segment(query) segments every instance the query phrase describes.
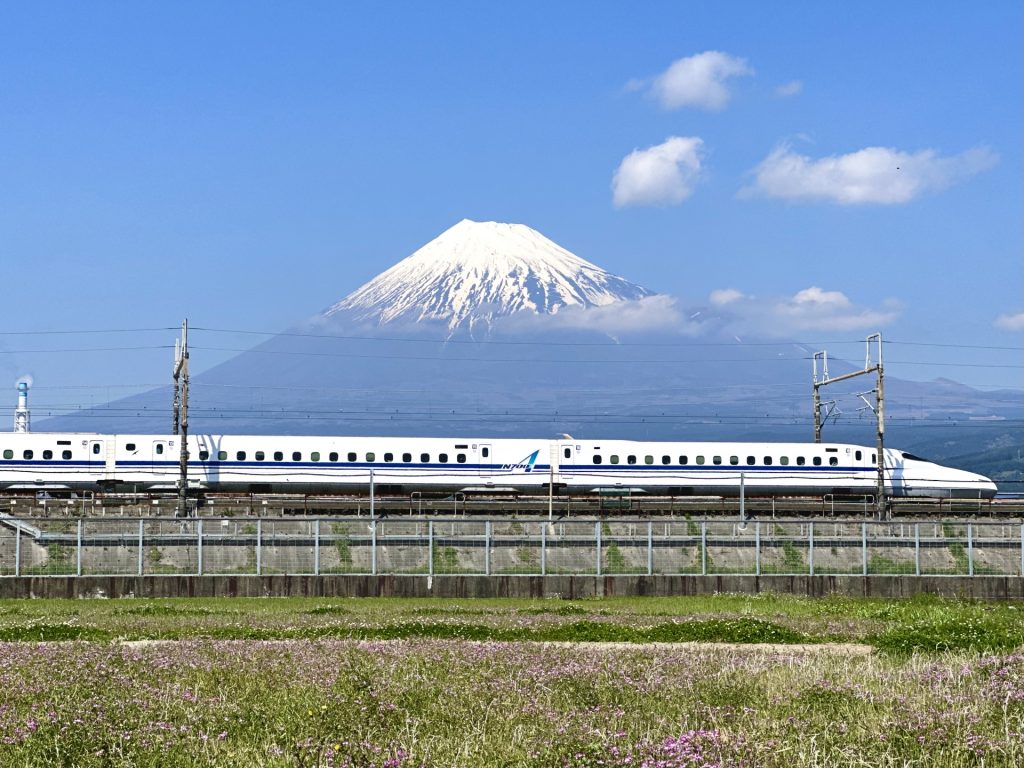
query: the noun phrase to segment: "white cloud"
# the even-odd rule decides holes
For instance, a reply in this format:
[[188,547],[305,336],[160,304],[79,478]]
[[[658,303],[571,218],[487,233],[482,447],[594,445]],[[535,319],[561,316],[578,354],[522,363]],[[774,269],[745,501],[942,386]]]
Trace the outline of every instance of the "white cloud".
[[803,83],[799,80],[794,80],[779,86],[775,89],[775,94],[780,97],[790,97],[798,95],[802,91]]
[[624,158],[615,173],[612,182],[613,200],[616,207],[677,204],[688,198],[700,176],[703,152],[703,141],[698,137],[670,137],[663,143],[643,150],[637,149]]
[[595,331],[612,336],[625,333],[651,331],[671,331],[693,336],[698,332],[697,327],[686,320],[673,297],[661,294],[636,300],[615,302],[609,305],[588,307],[568,306],[551,315],[528,312],[515,313],[497,320],[494,326],[504,331],[575,330]]
[[901,204],[909,202],[925,192],[940,190],[990,168],[998,162],[998,156],[986,147],[974,148],[958,155],[942,157],[933,150],[925,150],[912,154],[885,147],[870,147],[844,155],[827,157],[815,160],[781,145],[754,169],[755,183],[741,190],[740,197],[764,197],[794,200],[824,200],[845,205],[868,204]]
[[723,306],[737,301],[746,297],[744,293],[735,289],[729,288],[727,289],[721,289],[712,291],[709,298],[710,302],[716,306]]
[[892,322],[900,312],[896,302],[887,300],[882,308],[859,307],[840,291],[827,291],[813,285],[788,297],[759,298],[747,295],[735,289],[712,291],[709,301],[718,308],[720,316],[717,320],[728,332],[766,336],[784,336],[798,332],[819,330],[840,331],[875,330]]
[[723,109],[729,101],[730,95],[725,83],[729,78],[752,75],[753,71],[744,60],[718,51],[708,51],[693,56],[679,59],[672,63],[667,70],[654,78],[649,93],[658,100],[662,107],[670,110],[685,107],[697,107],[715,111]]
[[1005,313],[998,316],[994,323],[995,326],[1001,329],[1011,331],[1024,331],[1024,312],[1020,312],[1015,314]]
[[808,307],[821,308],[841,308],[850,306],[850,302],[846,295],[838,291],[824,291],[816,286],[812,286],[795,294],[790,301],[791,306],[802,310]]

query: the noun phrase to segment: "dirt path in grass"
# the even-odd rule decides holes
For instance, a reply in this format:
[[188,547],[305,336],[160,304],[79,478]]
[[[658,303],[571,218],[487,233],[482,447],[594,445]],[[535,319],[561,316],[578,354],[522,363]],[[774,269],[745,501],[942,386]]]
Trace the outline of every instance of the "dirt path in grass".
[[[621,650],[654,649],[672,650],[691,649],[695,651],[712,650],[740,651],[750,653],[779,654],[827,654],[857,656],[869,656],[875,651],[871,645],[852,643],[828,643],[812,644],[699,642],[691,641],[674,643],[656,642],[639,643],[619,642],[512,641],[527,645],[536,645],[548,647],[605,650]],[[148,640],[121,641],[121,645],[130,648],[179,643],[178,640],[152,639]],[[217,643],[272,643],[319,642],[283,639],[279,640],[221,640]],[[415,641],[411,638],[388,640],[339,640],[334,642],[400,644]],[[509,642],[505,641],[469,641],[455,640],[449,642],[466,642],[484,644],[491,642]],[[194,638],[190,640],[200,640],[203,638]]]

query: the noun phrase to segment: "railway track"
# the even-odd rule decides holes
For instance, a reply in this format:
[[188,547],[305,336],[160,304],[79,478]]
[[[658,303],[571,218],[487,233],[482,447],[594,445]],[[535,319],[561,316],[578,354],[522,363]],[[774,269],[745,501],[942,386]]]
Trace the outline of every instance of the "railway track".
[[[608,497],[588,496],[478,496],[459,493],[438,498],[421,495],[376,497],[372,500],[366,495],[255,495],[209,494],[194,500],[198,516],[367,516],[504,516],[600,517],[744,517],[871,518],[874,514],[873,497],[754,497],[743,500],[733,497],[662,497],[642,495]],[[177,499],[169,495],[118,494],[95,493],[53,498],[46,495],[0,495],[0,512],[35,517],[68,516],[174,516]],[[996,499],[990,500],[938,499],[892,499],[891,517],[905,519],[964,517],[1007,519],[1024,517],[1024,499]]]

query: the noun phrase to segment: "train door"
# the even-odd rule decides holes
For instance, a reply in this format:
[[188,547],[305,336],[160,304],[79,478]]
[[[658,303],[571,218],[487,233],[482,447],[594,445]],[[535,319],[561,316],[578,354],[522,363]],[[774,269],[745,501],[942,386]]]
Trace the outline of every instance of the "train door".
[[99,472],[104,470],[106,458],[104,448],[105,441],[101,440],[88,440],[87,453],[88,463],[90,471]]
[[166,462],[170,460],[170,455],[168,441],[164,440],[156,440],[152,442],[151,464],[151,468],[154,474],[159,475],[167,470],[167,466]]
[[559,448],[558,459],[557,464],[562,478],[571,478],[575,473],[575,466],[577,463],[577,445],[568,443],[560,443]]
[[493,472],[493,456],[491,444],[480,444],[478,447],[478,462],[480,466],[479,473],[481,477],[490,477]]

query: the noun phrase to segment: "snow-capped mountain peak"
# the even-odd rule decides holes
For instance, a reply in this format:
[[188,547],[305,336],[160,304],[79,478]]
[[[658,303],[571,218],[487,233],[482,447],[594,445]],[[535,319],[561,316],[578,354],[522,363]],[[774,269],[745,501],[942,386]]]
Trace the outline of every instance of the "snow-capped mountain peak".
[[654,292],[612,274],[570,252],[526,225],[494,222],[476,222],[465,219],[323,312],[325,318],[345,311],[356,319],[382,325],[398,321],[442,321],[451,329],[523,311],[552,315],[567,306],[592,307],[651,296]]

